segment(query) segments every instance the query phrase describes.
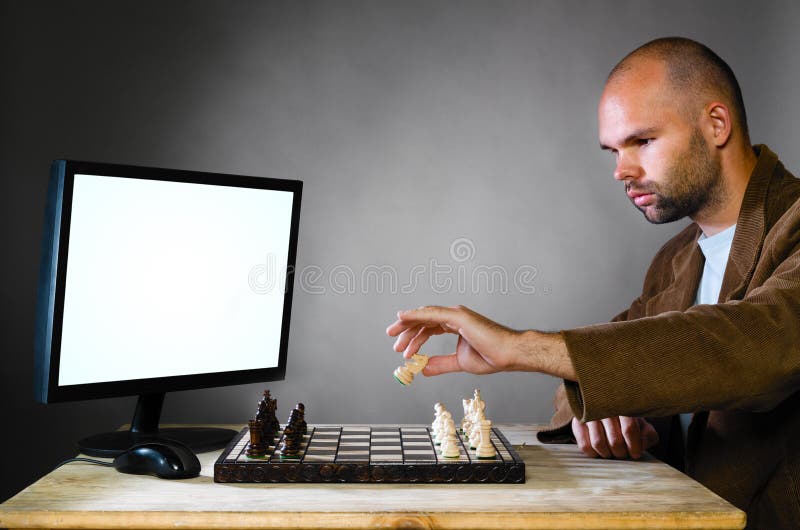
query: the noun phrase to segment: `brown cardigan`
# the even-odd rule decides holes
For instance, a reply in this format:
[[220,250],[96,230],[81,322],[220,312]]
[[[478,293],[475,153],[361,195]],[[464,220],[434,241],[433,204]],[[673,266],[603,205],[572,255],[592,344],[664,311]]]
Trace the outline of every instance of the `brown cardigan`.
[[[550,429],[539,434],[544,443],[570,442],[572,415],[586,422],[618,415],[651,417],[662,439],[652,453],[674,465],[747,513],[749,528],[800,528],[800,199],[800,183],[766,146],[755,146],[758,159],[743,200],[717,305],[693,305],[705,261],[696,241],[702,232],[694,223],[666,243],[656,255],[646,275],[642,295],[610,323],[562,331],[579,381],[565,381],[556,394],[556,411]],[[685,449],[675,414],[695,412]]]

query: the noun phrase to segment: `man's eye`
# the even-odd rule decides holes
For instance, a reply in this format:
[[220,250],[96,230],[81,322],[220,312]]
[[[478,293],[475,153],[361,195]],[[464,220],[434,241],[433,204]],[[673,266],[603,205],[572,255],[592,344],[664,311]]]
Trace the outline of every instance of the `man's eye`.
[[638,144],[641,146],[648,145],[654,140],[651,138],[643,138],[638,140]]

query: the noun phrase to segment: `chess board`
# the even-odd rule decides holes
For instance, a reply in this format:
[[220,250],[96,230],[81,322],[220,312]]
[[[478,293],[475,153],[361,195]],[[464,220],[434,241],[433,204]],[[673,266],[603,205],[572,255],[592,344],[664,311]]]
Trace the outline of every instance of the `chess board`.
[[249,430],[243,428],[221,454],[214,466],[214,481],[224,483],[271,483],[282,482],[313,483],[525,483],[525,464],[499,429],[492,427],[491,440],[496,450],[494,459],[478,459],[465,441],[462,433],[458,433],[460,454],[458,458],[445,458],[439,455],[439,446],[434,446],[429,426],[373,426],[367,425],[309,426],[300,448],[300,457],[293,459],[283,459],[276,450],[282,431],[277,434],[264,459],[247,458],[246,452],[249,441]]

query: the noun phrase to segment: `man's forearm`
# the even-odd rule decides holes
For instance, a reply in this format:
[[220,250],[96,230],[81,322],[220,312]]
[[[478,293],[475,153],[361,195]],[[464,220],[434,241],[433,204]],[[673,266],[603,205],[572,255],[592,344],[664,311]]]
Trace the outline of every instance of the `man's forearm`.
[[567,349],[565,341],[560,333],[548,333],[532,330],[520,332],[517,338],[514,351],[517,361],[512,369],[519,371],[531,371],[545,373],[557,377],[574,381],[578,379]]

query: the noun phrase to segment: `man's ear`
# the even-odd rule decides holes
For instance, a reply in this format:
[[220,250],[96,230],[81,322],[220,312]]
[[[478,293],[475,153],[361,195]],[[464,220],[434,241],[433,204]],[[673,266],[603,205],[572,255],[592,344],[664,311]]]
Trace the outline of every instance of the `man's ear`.
[[710,135],[710,139],[715,146],[722,147],[728,142],[731,136],[733,124],[732,121],[732,116],[728,108],[724,103],[718,102],[713,102],[706,106],[704,117],[704,127]]

